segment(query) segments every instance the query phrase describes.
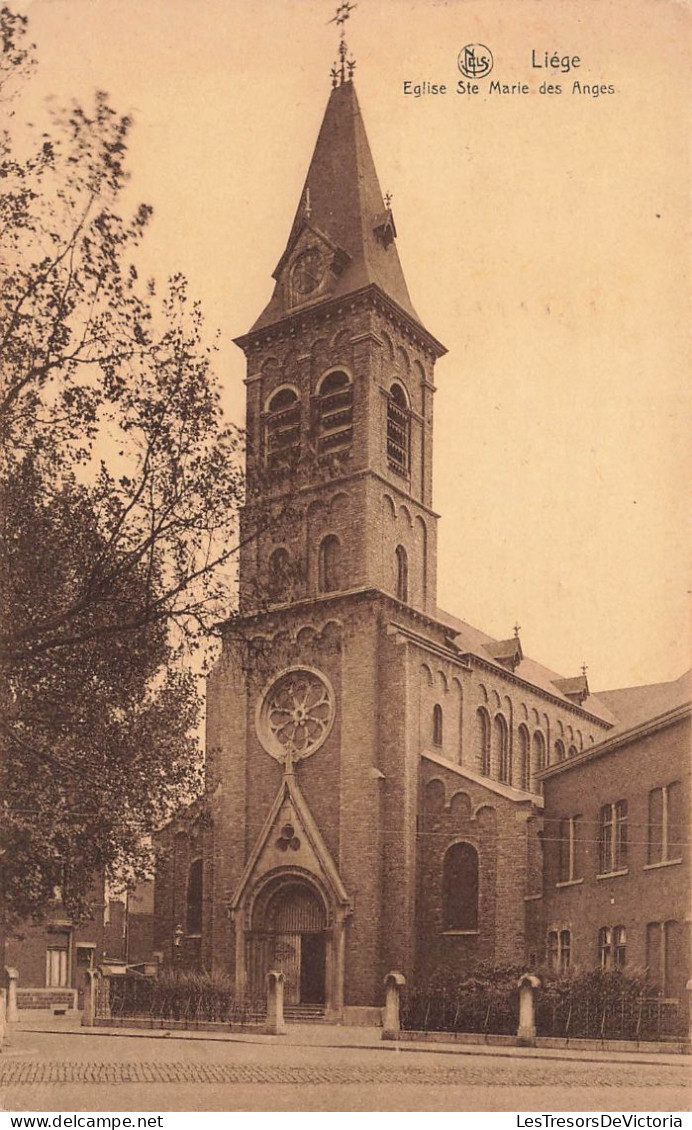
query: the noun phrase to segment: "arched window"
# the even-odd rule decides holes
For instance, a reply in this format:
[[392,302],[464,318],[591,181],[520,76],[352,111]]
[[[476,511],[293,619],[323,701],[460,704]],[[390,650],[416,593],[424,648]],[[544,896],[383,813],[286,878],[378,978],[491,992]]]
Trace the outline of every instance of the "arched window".
[[542,771],[546,766],[546,746],[545,739],[541,731],[535,731],[533,736],[532,763],[532,776]]
[[397,575],[396,580],[396,594],[398,599],[403,602],[408,602],[408,560],[405,548],[401,544],[395,549]]
[[478,926],[479,862],[477,850],[470,844],[463,842],[454,844],[445,853],[443,864],[442,923],[444,930],[475,931]]
[[319,548],[318,579],[319,591],[325,593],[335,591],[341,587],[340,568],[340,541],[335,535],[328,535],[321,543]]
[[402,474],[408,475],[410,464],[410,413],[407,396],[402,386],[395,382],[390,389],[387,408],[387,452],[389,467]]
[[577,749],[576,745],[573,744],[569,746],[568,753],[568,757],[573,757],[577,755]]
[[493,721],[493,761],[499,780],[506,783],[511,783],[511,771],[509,751],[509,737],[507,723],[503,715],[497,714]]
[[556,761],[559,762],[565,760],[566,752],[564,742],[560,739],[555,740],[555,753]]
[[328,374],[320,384],[317,402],[317,447],[318,455],[329,455],[345,451],[351,446],[353,435],[353,386],[348,374],[340,370]]
[[489,715],[485,709],[482,707],[477,710],[477,732],[480,772],[486,776],[490,776],[491,761],[490,756],[490,736],[491,732]]
[[300,402],[297,392],[291,388],[284,388],[277,391],[271,398],[268,405],[265,426],[265,450],[267,467],[273,470],[278,470],[295,465],[300,454]]
[[188,935],[199,935],[202,931],[203,889],[203,862],[201,858],[193,861],[189,867],[187,889],[186,924],[186,931]]
[[529,757],[530,741],[528,729],[523,724],[518,727],[518,784],[521,789],[529,789]]
[[290,586],[290,559],[288,551],[281,547],[273,551],[270,556],[268,570],[268,591],[269,599],[273,601],[281,601],[288,598]]
[[432,735],[433,745],[442,746],[443,742],[443,713],[440,704],[435,704],[433,708],[432,723]]

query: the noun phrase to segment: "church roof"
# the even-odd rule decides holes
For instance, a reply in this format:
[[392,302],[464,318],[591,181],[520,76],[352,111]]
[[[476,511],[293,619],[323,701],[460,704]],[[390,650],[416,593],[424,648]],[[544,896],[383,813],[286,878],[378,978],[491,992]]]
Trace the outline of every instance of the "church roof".
[[[498,641],[467,623],[439,609],[436,615],[440,621],[455,631],[454,643],[461,652],[473,655],[485,662],[497,666],[499,671],[506,671],[506,664],[492,658],[493,651],[497,649],[502,641]],[[549,669],[522,653],[520,660],[514,668],[513,674],[517,677],[554,697],[575,706],[574,700],[563,688],[567,682],[563,676]],[[579,705],[580,709],[612,725],[619,720],[608,702],[604,702],[601,695],[589,694]]]
[[285,252],[274,273],[277,283],[271,300],[252,328],[250,333],[279,321],[295,310],[282,277],[286,263],[307,238],[333,253],[332,275],[327,286],[314,296],[313,301],[342,297],[372,285],[376,286],[418,324],[422,324],[412,305],[394,241],[396,233],[392,214],[382,195],[353,82],[346,81],[332,89]]
[[630,729],[650,719],[669,712],[692,701],[692,669],[675,680],[660,683],[630,687],[598,692],[598,697],[616,716],[618,720],[617,730]]

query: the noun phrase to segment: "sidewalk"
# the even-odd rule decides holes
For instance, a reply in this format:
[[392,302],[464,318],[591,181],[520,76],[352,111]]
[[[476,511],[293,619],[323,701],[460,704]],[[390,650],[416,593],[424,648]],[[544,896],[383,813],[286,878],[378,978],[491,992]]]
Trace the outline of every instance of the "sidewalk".
[[567,1048],[492,1046],[481,1043],[432,1042],[407,1040],[403,1041],[382,1041],[380,1027],[351,1027],[338,1025],[288,1023],[286,1035],[277,1036],[251,1031],[209,1031],[104,1027],[87,1028],[81,1026],[80,1013],[60,1017],[21,1013],[19,1021],[11,1026],[12,1033],[21,1034],[38,1033],[55,1034],[84,1039],[102,1038],[180,1041],[198,1041],[307,1047],[336,1047],[354,1049],[368,1048],[373,1051],[397,1055],[414,1052],[419,1053],[518,1059],[558,1060],[589,1063],[631,1063],[652,1066],[689,1066],[689,1058],[679,1053],[600,1050],[596,1051]]

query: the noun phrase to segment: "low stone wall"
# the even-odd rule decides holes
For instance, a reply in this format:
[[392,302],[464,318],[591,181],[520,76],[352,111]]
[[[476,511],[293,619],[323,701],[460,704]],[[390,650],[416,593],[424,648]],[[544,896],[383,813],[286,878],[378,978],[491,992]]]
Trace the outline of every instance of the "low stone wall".
[[264,1021],[247,1024],[228,1023],[217,1021],[191,1021],[140,1017],[94,1018],[93,1027],[134,1029],[141,1030],[233,1032],[253,1032],[259,1034],[265,1033],[266,1027]]
[[43,1009],[64,1008],[72,1010],[77,1008],[77,989],[72,989],[17,987],[17,1005],[20,1010],[29,1009]]
[[[580,1039],[576,1038],[571,1039],[552,1037],[536,1037],[535,1047],[545,1049],[566,1049],[587,1051],[632,1052],[645,1052],[649,1054],[692,1054],[692,1044],[688,1041],[674,1040],[644,1041]],[[485,1045],[493,1047],[517,1047],[524,1046],[518,1037],[508,1035],[401,1030],[387,1034],[386,1039],[404,1042],[437,1043],[471,1045]]]

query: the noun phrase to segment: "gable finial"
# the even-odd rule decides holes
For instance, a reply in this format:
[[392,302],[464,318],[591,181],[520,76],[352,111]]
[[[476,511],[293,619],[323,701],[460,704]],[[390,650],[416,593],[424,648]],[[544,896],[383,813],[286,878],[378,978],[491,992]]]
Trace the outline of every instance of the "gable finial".
[[387,192],[384,197],[384,203],[387,210],[391,210],[392,198],[392,193]]
[[588,668],[585,662],[584,662],[581,667],[581,671],[584,678],[586,678]]
[[347,60],[348,50],[345,35],[345,24],[349,17],[351,12],[357,5],[345,0],[337,6],[335,16],[328,23],[335,23],[340,30],[340,36],[338,52],[339,56],[339,64],[335,63],[331,71],[332,86],[342,85],[347,81],[351,81],[356,64],[355,59],[351,58]]
[[513,628],[514,633],[514,637],[518,639],[521,628],[521,625],[517,622],[515,622],[514,629]]

